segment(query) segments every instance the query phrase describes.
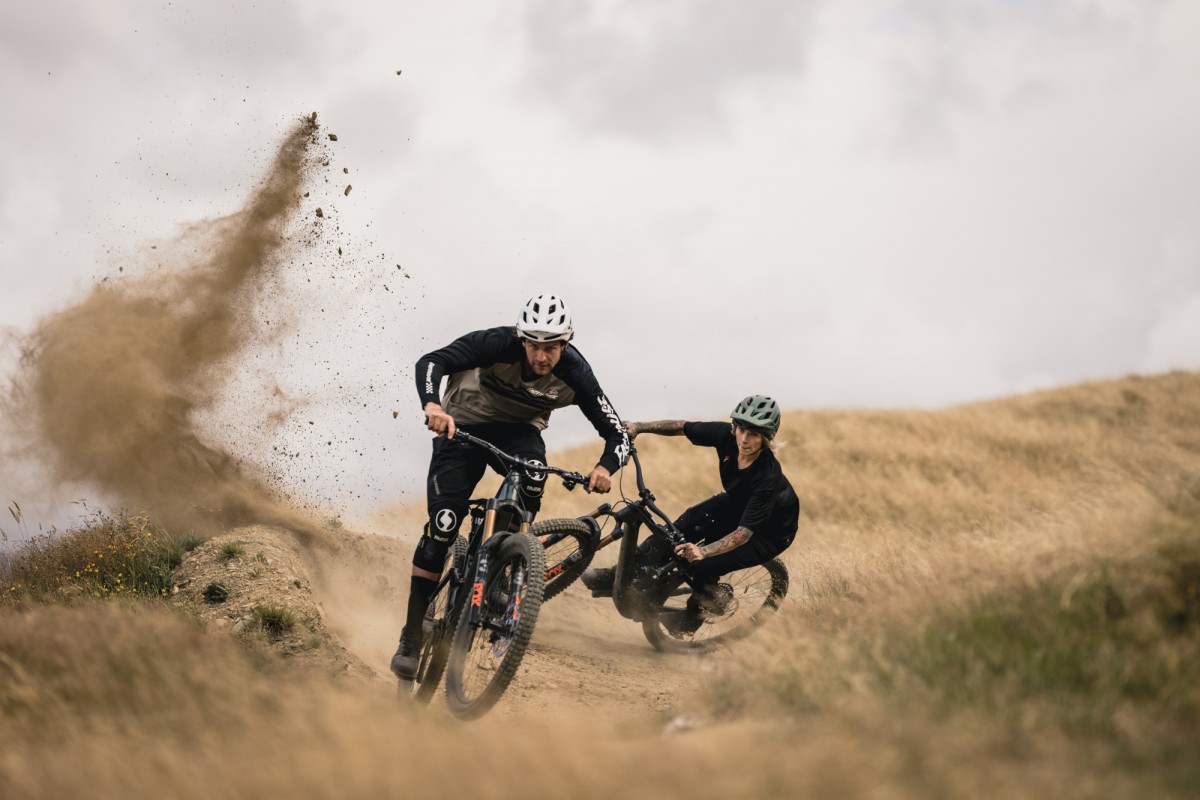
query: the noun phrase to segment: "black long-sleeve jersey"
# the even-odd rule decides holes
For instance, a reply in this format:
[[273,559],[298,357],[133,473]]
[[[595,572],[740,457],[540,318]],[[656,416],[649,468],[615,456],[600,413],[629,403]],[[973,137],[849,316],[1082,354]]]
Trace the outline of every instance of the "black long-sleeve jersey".
[[[471,332],[443,347],[421,357],[416,364],[416,384],[422,407],[429,402],[437,403],[460,424],[495,422],[520,422],[545,430],[552,410],[577,404],[605,442],[605,450],[598,464],[613,474],[626,462],[629,452],[629,440],[624,425],[603,392],[588,362],[573,345],[566,345],[559,361],[550,374],[526,381],[523,376],[524,349],[513,328],[505,326]],[[449,378],[444,396],[440,394],[441,380]]]

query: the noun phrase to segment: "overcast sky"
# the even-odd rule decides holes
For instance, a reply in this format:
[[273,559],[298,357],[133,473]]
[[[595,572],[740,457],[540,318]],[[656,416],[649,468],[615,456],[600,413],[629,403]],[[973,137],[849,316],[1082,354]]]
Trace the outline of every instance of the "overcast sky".
[[[624,418],[721,417],[746,392],[771,393],[787,407],[935,407],[1098,378],[1200,365],[1200,5],[1187,0],[536,0],[503,2],[167,2],[43,0],[0,10],[0,325],[19,332],[78,298],[124,254],[176,235],[185,224],[238,210],[296,116],[315,110],[337,139],[331,168],[355,188],[330,206],[350,256],[412,275],[381,293],[369,278],[343,284],[339,303],[354,325],[312,318],[302,335],[321,355],[289,368],[294,392],[311,391],[345,446],[336,489],[313,467],[312,482],[330,499],[348,485],[368,487],[362,503],[392,500],[392,490],[421,488],[426,452],[410,369],[418,355],[469,330],[512,322],[528,295],[556,292],[574,309],[579,345]],[[549,438],[552,447],[587,438],[581,414],[557,413]],[[312,372],[319,365],[365,404],[349,416]],[[362,320],[382,325],[387,335],[354,336]]]

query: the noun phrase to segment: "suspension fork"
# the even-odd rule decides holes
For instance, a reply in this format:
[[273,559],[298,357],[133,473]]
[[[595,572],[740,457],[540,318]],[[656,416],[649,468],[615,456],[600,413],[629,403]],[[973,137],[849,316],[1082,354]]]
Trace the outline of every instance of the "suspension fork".
[[487,500],[481,516],[474,516],[480,526],[475,572],[470,595],[468,611],[468,623],[474,627],[478,627],[482,616],[482,605],[489,562],[490,548],[488,544],[495,530],[497,511],[497,502],[494,498]]
[[[480,540],[468,612],[468,622],[475,627],[479,627],[483,618],[482,606],[486,592],[487,577],[499,513],[502,506],[507,506],[510,513],[518,514],[520,519],[518,530],[523,533],[529,531],[531,515],[510,500],[501,492],[500,496],[488,499],[485,504],[481,519]],[[504,617],[504,627],[515,626],[520,614],[520,591],[524,588],[525,570],[519,567],[514,577],[513,587],[510,593],[509,604]]]

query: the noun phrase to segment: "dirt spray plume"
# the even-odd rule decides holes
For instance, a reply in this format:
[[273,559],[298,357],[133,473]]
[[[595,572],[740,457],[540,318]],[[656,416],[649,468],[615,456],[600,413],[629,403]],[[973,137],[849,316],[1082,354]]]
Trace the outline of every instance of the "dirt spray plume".
[[169,526],[210,530],[257,521],[279,524],[310,535],[317,529],[293,511],[280,505],[262,478],[250,474],[229,451],[204,439],[195,422],[197,413],[213,406],[236,368],[236,358],[251,342],[255,330],[249,312],[253,293],[283,263],[287,226],[300,206],[306,174],[313,167],[317,125],[315,113],[299,122],[286,136],[264,181],[238,213],[192,226],[181,238],[193,252],[166,272],[99,284],[80,303],[44,318],[24,342],[14,390],[17,412],[57,481],[93,486],[129,509],[149,512]]

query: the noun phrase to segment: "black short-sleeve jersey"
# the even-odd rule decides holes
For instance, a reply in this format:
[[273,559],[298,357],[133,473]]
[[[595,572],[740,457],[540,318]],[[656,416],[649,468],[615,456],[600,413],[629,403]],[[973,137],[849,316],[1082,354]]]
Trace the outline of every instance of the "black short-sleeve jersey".
[[744,469],[738,469],[738,450],[735,438],[729,422],[687,422],[684,426],[684,433],[692,444],[716,448],[721,483],[731,508],[741,509],[739,525],[764,536],[784,535],[794,533],[798,524],[799,502],[774,453],[765,448],[750,466]]

